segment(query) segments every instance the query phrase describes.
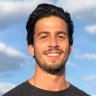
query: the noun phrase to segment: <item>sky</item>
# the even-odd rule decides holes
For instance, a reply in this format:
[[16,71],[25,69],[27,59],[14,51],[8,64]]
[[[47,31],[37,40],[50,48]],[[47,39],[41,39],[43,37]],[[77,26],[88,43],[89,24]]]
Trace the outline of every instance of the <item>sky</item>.
[[31,12],[35,9],[38,4],[43,3],[47,3],[56,5],[63,8],[64,10],[69,12],[71,14],[74,25],[74,33],[73,38],[74,40],[72,52],[69,57],[68,61],[66,65],[66,77],[67,81],[68,81],[79,88],[88,93],[92,96],[96,96],[96,46],[96,0],[0,0],[0,96],[11,89],[32,77],[34,75],[35,67],[35,61],[29,53],[26,38],[27,33],[26,30],[26,23]]

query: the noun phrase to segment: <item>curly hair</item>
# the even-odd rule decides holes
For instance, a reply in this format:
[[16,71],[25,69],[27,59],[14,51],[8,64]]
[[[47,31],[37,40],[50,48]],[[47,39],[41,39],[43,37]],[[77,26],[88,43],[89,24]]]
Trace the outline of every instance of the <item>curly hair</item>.
[[39,5],[38,5],[36,9],[31,13],[29,17],[26,25],[27,35],[27,40],[28,46],[30,44],[34,44],[34,29],[35,25],[38,20],[43,18],[46,17],[53,16],[57,16],[61,18],[66,22],[68,29],[69,44],[72,45],[73,43],[73,32],[74,28],[73,21],[72,22],[71,17],[69,13],[65,11],[60,7],[55,6],[55,5],[44,3]]

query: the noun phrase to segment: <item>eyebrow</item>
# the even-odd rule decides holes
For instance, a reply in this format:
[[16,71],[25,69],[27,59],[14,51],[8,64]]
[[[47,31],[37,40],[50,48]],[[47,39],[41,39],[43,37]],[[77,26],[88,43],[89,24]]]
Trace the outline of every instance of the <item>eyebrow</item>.
[[57,31],[57,34],[63,34],[67,36],[68,36],[68,33],[67,33],[63,31]]
[[[63,31],[57,31],[56,34],[63,34],[67,36],[68,36],[68,33],[67,33]],[[41,32],[36,35],[38,36],[42,34],[49,34],[49,32],[45,31],[43,32]]]

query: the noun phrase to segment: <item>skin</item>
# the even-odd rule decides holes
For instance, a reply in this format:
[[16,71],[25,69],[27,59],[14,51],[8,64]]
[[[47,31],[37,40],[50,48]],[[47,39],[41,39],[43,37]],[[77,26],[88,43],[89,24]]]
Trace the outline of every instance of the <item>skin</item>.
[[70,85],[70,84],[66,82],[65,77],[65,64],[68,58],[69,54],[72,50],[72,46],[70,44],[69,46],[69,41],[67,29],[67,25],[65,21],[62,19],[58,17],[54,16],[49,16],[51,17],[45,17],[37,21],[35,25],[34,32],[35,32],[34,37],[34,45],[29,45],[28,47],[29,51],[32,56],[35,56],[36,62],[36,67],[34,76],[30,79],[29,80],[30,83],[35,86],[39,88],[47,90],[56,91],[63,90],[69,87]]

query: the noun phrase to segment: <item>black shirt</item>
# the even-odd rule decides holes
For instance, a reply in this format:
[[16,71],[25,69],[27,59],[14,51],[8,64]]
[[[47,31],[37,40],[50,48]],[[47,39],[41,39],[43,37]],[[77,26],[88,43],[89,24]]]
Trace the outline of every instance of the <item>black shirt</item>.
[[50,91],[41,89],[36,87],[32,85],[27,81],[19,85],[5,94],[2,96],[91,96],[89,95],[83,91],[79,89],[71,84],[70,85],[67,89],[59,91]]

